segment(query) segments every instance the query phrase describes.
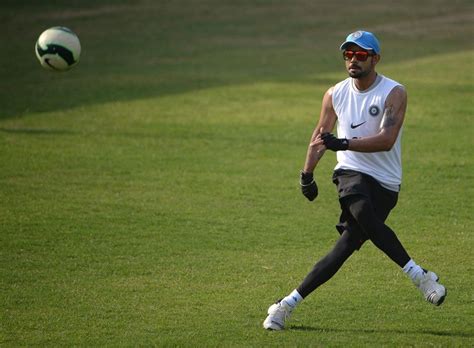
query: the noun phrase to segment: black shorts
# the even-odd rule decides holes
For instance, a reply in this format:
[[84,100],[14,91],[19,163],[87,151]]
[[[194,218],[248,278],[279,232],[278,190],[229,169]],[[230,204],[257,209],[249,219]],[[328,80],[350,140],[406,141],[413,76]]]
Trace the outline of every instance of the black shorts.
[[373,207],[376,215],[381,221],[385,222],[391,210],[396,206],[398,199],[398,192],[389,190],[380,185],[378,181],[366,174],[351,170],[347,170],[339,169],[334,172],[333,177],[333,181],[337,188],[342,211],[336,228],[340,234],[347,230],[351,235],[357,249],[359,249],[368,238],[358,225],[350,213],[345,210],[342,203],[345,197],[356,195],[361,195],[367,198]]

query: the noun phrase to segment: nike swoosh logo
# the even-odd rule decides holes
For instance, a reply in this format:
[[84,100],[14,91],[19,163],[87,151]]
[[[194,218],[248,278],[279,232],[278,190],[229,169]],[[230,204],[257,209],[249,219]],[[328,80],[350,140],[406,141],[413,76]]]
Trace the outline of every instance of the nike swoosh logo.
[[367,122],[365,120],[364,122],[354,125],[355,124],[351,123],[351,128],[354,129],[355,129],[361,126]]

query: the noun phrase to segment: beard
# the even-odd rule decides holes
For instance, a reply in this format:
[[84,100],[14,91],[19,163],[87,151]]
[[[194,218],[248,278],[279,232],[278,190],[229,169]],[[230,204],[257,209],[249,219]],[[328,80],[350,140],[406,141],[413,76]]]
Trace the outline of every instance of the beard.
[[370,74],[370,70],[366,70],[358,69],[359,70],[352,71],[348,71],[351,78],[359,79],[364,77]]

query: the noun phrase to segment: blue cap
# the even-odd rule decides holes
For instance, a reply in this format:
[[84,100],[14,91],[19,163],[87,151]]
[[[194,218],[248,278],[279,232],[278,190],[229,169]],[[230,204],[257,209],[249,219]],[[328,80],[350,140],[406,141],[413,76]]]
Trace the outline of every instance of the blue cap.
[[352,33],[347,36],[346,40],[340,47],[341,50],[343,50],[350,44],[355,44],[366,50],[373,50],[376,54],[380,54],[380,46],[378,40],[373,33],[359,30]]

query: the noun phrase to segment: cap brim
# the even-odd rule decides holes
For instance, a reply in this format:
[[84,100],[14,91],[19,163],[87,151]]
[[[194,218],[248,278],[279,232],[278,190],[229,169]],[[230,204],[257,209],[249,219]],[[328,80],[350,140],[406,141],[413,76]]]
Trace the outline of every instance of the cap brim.
[[376,52],[372,47],[368,47],[363,45],[362,44],[355,41],[346,41],[340,46],[340,50],[344,50],[348,45],[353,44],[354,44],[366,50],[371,50],[375,52]]

